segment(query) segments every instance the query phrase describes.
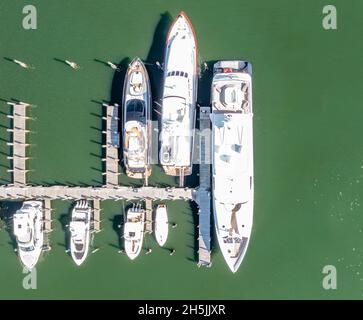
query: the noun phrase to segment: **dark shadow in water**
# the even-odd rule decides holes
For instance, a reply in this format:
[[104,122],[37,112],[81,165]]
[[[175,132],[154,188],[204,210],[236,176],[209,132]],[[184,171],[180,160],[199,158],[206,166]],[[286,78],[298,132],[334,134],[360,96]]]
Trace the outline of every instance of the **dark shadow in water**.
[[58,62],[63,63],[63,64],[68,66],[68,65],[64,59],[54,58],[54,60]]
[[69,224],[71,220],[71,215],[66,213],[62,214],[61,214],[58,220],[61,224],[65,239],[63,244],[59,244],[62,245],[67,249],[70,247],[69,238],[70,240]]
[[[150,78],[152,94],[152,100],[160,103],[162,95],[163,71],[158,68],[155,64],[157,61],[161,64],[165,63],[164,62],[164,58],[166,41],[168,31],[173,20],[169,12],[164,12],[161,16],[155,30],[153,39],[147,58],[147,62],[146,66]],[[157,113],[153,111],[152,116],[152,120],[156,120],[160,118]]]
[[90,155],[99,159],[102,159],[102,156],[98,154],[93,153],[89,153]]
[[21,208],[22,204],[22,202],[14,201],[3,201],[5,202],[0,202],[0,231],[3,227],[7,231],[11,240],[10,244],[12,245],[15,250],[17,247],[17,243],[13,233],[13,215],[17,210]]
[[102,132],[103,130],[94,126],[90,126],[90,128],[99,132]]
[[121,238],[123,227],[124,216],[122,215],[115,215],[112,220],[111,218],[110,220],[112,223],[113,230],[116,232],[118,240],[118,249],[123,248],[123,239]]
[[213,75],[213,66],[217,61],[218,60],[213,60],[211,61],[206,61],[205,63],[207,64],[208,68],[206,71],[205,68],[202,64],[201,68],[202,72],[198,82],[198,104],[202,106],[210,106],[211,86]]
[[198,256],[199,244],[198,240],[199,232],[198,225],[199,223],[198,208],[197,204],[193,201],[190,202],[190,206],[192,213],[194,229],[194,239],[193,243],[194,247],[194,261],[198,261]]

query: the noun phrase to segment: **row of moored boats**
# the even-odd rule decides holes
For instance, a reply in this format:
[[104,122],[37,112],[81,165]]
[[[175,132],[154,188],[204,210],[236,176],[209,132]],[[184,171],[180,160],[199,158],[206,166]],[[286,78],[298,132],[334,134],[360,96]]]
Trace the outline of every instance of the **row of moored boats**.
[[[253,140],[252,117],[252,66],[246,61],[221,61],[214,64],[214,73],[211,87],[212,159],[213,210],[216,232],[221,250],[228,265],[233,272],[237,271],[244,257],[250,238],[253,216]],[[175,20],[167,34],[164,67],[164,78],[162,104],[160,146],[160,162],[166,174],[183,177],[192,173],[198,78],[198,60],[196,36],[193,28],[185,13],[181,12]],[[152,108],[151,87],[147,71],[142,61],[137,57],[130,64],[126,74],[123,92],[123,149],[126,172],[129,177],[146,179],[151,173],[151,120]],[[77,208],[77,214],[71,224],[71,231],[74,230],[73,252],[75,261],[82,262],[87,253],[85,234],[89,227],[89,207],[84,203]],[[125,227],[126,231],[125,238],[126,247],[130,246],[131,256],[136,256],[141,249],[145,218],[143,209],[135,207],[129,211]],[[42,233],[30,223],[35,241],[42,241]],[[20,227],[18,240],[29,240],[29,231],[23,233]],[[32,212],[36,212],[38,204],[31,207]],[[27,247],[23,254],[25,258],[27,252],[33,247]]]
[[[16,211],[13,217],[13,230],[17,245],[17,251],[20,259],[23,265],[30,270],[35,267],[45,246],[44,235],[44,213],[42,201],[25,201],[20,209]],[[81,265],[85,260],[90,250],[92,232],[93,210],[88,201],[81,200],[76,202],[72,210],[71,219],[69,226],[69,251],[71,256],[76,264]],[[124,250],[128,257],[133,260],[138,256],[141,251],[143,242],[145,226],[145,210],[138,205],[134,205],[127,210],[123,227],[123,231],[120,235],[124,242]],[[156,241],[161,246],[165,245],[168,235],[168,229],[169,225],[167,212],[167,208],[165,204],[159,204],[155,210],[154,223],[154,230]]]

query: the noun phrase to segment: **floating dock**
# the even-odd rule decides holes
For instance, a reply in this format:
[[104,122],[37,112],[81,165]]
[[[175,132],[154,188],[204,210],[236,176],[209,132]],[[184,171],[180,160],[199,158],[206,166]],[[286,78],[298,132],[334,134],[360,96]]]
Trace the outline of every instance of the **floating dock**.
[[198,214],[199,218],[199,231],[198,240],[199,246],[198,253],[199,259],[198,266],[211,266],[211,222],[210,218],[211,212],[211,198],[210,196],[211,192],[210,188],[211,184],[211,152],[210,148],[211,142],[206,140],[211,139],[210,132],[210,107],[204,107],[199,108],[200,131],[199,136],[199,153],[200,157],[199,176],[200,183],[196,198],[199,208]]
[[49,250],[51,249],[49,235],[52,231],[52,220],[51,215],[52,211],[51,204],[51,200],[47,199],[45,200],[44,201],[44,246],[43,246],[45,250]]
[[13,181],[14,185],[19,186],[26,185],[26,175],[27,171],[26,166],[26,160],[28,159],[26,155],[26,147],[29,146],[26,142],[26,133],[30,132],[26,128],[26,120],[29,119],[26,115],[26,109],[31,105],[24,103],[16,103],[8,102],[8,104],[12,106],[13,110],[13,114],[7,116],[12,119],[13,124],[11,129],[7,129],[7,131],[12,132],[13,141],[6,144],[12,146],[13,153],[11,157],[7,157],[13,160],[13,169],[7,171],[13,173]]
[[95,199],[94,201],[93,199],[93,208],[92,227],[92,231],[96,233],[100,232],[101,230],[101,206],[100,201],[99,199]]
[[119,165],[119,156],[120,138],[120,134],[118,128],[118,123],[119,119],[118,114],[118,104],[113,105],[103,104],[106,109],[106,117],[102,117],[106,122],[106,131],[102,131],[106,136],[106,144],[104,145],[106,157],[103,160],[106,162],[105,167],[105,171],[104,173],[105,177],[106,185],[110,187],[118,185]]
[[25,200],[36,199],[46,199],[53,200],[57,199],[64,200],[78,200],[82,199],[97,200],[132,200],[141,201],[148,198],[159,200],[193,200],[194,189],[190,188],[166,188],[144,187],[137,188],[122,186],[118,186],[113,188],[99,187],[72,187],[56,185],[52,186],[12,186],[2,185],[0,188],[0,200],[12,200],[21,199]]
[[151,234],[153,232],[153,228],[152,213],[153,212],[152,207],[152,200],[150,199],[146,199],[145,201],[146,211],[145,228],[145,230],[146,232]]

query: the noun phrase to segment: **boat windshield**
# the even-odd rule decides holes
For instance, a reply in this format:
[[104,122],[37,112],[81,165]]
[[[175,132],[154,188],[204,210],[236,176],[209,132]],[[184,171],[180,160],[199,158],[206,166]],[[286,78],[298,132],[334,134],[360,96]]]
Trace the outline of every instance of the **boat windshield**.
[[139,99],[133,99],[129,101],[128,100],[126,107],[126,122],[134,120],[143,122],[145,119],[145,114],[146,110],[144,101]]
[[29,246],[19,246],[19,249],[25,252],[29,252],[34,250],[35,249],[33,245]]

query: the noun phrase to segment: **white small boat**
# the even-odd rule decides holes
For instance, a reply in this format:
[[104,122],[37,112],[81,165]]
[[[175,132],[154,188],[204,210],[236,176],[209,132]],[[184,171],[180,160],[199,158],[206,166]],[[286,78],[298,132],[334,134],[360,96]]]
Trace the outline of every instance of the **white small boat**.
[[159,204],[156,210],[155,217],[155,227],[154,225],[155,231],[155,236],[156,240],[160,246],[163,246],[166,242],[168,235],[168,229],[169,225],[167,211],[167,206],[164,204]]
[[162,102],[161,135],[160,162],[166,174],[175,176],[179,176],[183,181],[183,177],[192,173],[192,168],[195,121],[195,112],[197,96],[198,73],[197,44],[195,33],[192,24],[185,13],[181,12],[170,27],[166,42],[163,94]]
[[132,208],[128,209],[126,216],[123,233],[124,241],[125,251],[128,257],[133,260],[138,256],[141,251],[142,247],[144,234],[145,214],[145,210],[142,209],[140,205],[134,205]]
[[13,221],[14,235],[15,235],[18,247],[18,251],[19,257],[23,265],[29,270],[33,269],[38,261],[42,250],[44,238],[43,229],[43,201],[25,201],[20,209],[16,211],[13,217]]
[[220,61],[214,65],[214,75],[212,85],[212,145],[213,199],[213,207],[216,232],[222,254],[232,272],[236,272],[241,264],[247,250],[251,234],[253,219],[254,189],[253,156],[253,121],[252,98],[252,68],[249,62],[241,61]]
[[89,250],[90,240],[90,231],[92,211],[90,204],[85,200],[77,201],[72,211],[72,218],[69,226],[70,234],[70,249],[71,255],[74,261],[78,266],[82,264],[85,260],[87,256]]

